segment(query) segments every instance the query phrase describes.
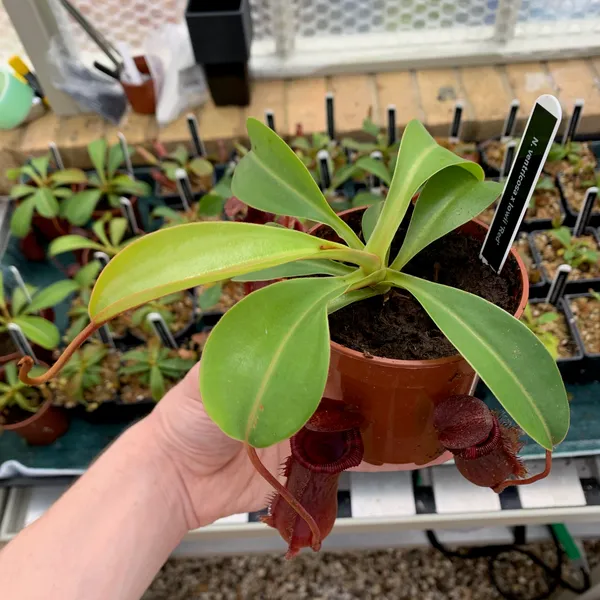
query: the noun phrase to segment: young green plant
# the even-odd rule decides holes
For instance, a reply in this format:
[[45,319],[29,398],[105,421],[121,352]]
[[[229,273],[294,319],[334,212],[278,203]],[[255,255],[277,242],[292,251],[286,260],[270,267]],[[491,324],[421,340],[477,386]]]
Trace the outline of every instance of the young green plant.
[[67,381],[65,390],[71,398],[85,404],[85,391],[101,384],[103,380],[102,371],[102,362],[108,354],[108,349],[99,342],[94,340],[86,344],[74,353],[64,368],[62,375]]
[[[320,546],[320,530],[302,505],[262,466],[254,449],[273,445],[296,434],[316,411],[326,385],[330,354],[328,313],[357,301],[398,288],[410,292],[470,365],[475,369],[514,420],[548,452],[566,436],[569,420],[567,396],[555,361],[535,335],[520,321],[481,297],[404,273],[404,267],[423,248],[474,218],[500,196],[501,184],[485,181],[482,168],[439,146],[418,121],[411,121],[405,129],[387,199],[365,211],[362,224],[366,242],[333,211],[303,162],[271,129],[251,117],[247,123],[252,148],[235,169],[232,192],[250,207],[270,213],[314,221],[331,227],[342,242],[324,240],[298,231],[278,227],[232,222],[193,223],[165,229],[140,238],[120,252],[99,275],[89,306],[91,322],[44,377],[29,378],[30,361],[23,358],[21,378],[32,384],[42,383],[59,371],[75,348],[89,335],[116,315],[163,295],[252,273],[257,280],[287,278],[250,294],[228,311],[214,328],[204,350],[199,384],[206,412],[226,434],[245,443],[251,462],[310,526],[314,547]],[[391,245],[416,193],[420,190],[400,252],[391,253]]]
[[[5,381],[0,381],[0,413],[15,407],[27,412],[33,413],[37,412],[40,404],[34,401],[39,398],[39,393],[19,380],[17,366],[17,362],[8,362],[4,367],[4,377]],[[32,371],[42,375],[45,369],[39,366],[35,366]]]
[[552,311],[543,313],[538,316],[534,316],[531,305],[527,304],[523,313],[521,320],[536,336],[556,361],[558,357],[558,348],[560,341],[557,336],[547,329],[547,325],[552,322],[556,321],[559,317],[558,313]]
[[562,248],[558,252],[565,262],[574,268],[579,268],[585,264],[592,265],[596,263],[600,260],[600,252],[591,247],[586,239],[577,238],[573,236],[570,229],[566,227],[559,227],[550,231],[550,236],[561,244]]

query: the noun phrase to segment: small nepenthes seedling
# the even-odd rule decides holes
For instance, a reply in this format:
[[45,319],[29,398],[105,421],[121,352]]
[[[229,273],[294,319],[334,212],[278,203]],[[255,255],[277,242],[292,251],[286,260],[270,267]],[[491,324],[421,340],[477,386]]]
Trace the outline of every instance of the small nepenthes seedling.
[[[344,243],[319,238],[282,227],[235,222],[203,222],[170,227],[135,240],[114,257],[98,277],[89,304],[91,322],[43,377],[29,377],[31,360],[22,359],[20,377],[34,386],[57,374],[76,348],[91,334],[116,315],[164,295],[253,273],[256,280],[285,279],[250,294],[226,313],[212,331],[204,350],[199,384],[206,412],[225,434],[244,443],[253,464],[278,492],[276,506],[289,506],[305,523],[311,535],[284,533],[292,553],[304,544],[318,549],[325,534],[333,500],[314,495],[298,497],[298,464],[312,477],[320,477],[324,464],[334,463],[333,470],[357,462],[359,444],[354,427],[344,430],[341,419],[334,417],[327,430],[335,437],[333,448],[319,452],[311,419],[320,405],[327,380],[330,355],[328,314],[352,303],[399,288],[412,294],[455,348],[478,373],[516,423],[548,452],[566,436],[569,422],[569,409],[565,390],[555,361],[534,334],[514,317],[481,297],[404,273],[406,264],[428,245],[476,217],[500,195],[501,184],[485,181],[482,168],[439,146],[420,123],[414,120],[405,127],[387,199],[370,207],[363,215],[364,240],[332,210],[317,184],[301,160],[276,133],[255,119],[248,119],[248,131],[252,147],[236,167],[232,187],[234,195],[253,208],[270,213],[314,221],[330,226]],[[295,449],[287,469],[289,476],[286,488],[259,462],[255,449],[270,446],[291,437]],[[392,251],[391,244],[415,194],[420,190],[401,249]],[[289,520],[275,510],[271,522],[281,530]],[[493,482],[496,487],[527,482],[524,478]],[[506,476],[523,475],[513,469]],[[302,459],[307,451],[315,460]]]

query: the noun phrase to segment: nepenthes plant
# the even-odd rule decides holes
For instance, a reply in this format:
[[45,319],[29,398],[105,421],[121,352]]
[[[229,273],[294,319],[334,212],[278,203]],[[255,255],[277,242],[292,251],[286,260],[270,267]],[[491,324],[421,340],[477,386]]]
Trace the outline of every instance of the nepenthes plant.
[[[480,296],[405,273],[406,264],[431,244],[464,225],[494,202],[502,190],[498,183],[485,181],[482,168],[439,146],[420,123],[412,120],[405,129],[387,199],[368,208],[362,218],[362,238],[348,223],[335,214],[304,164],[280,137],[256,119],[247,120],[251,149],[235,169],[232,190],[236,197],[257,210],[320,223],[335,231],[335,241],[276,226],[237,222],[203,222],[171,227],[142,237],[121,250],[102,271],[92,292],[89,308],[91,322],[43,377],[28,377],[31,360],[21,359],[21,379],[39,385],[58,372],[74,351],[90,335],[113,317],[164,295],[249,274],[257,281],[284,279],[249,294],[225,314],[212,331],[204,349],[199,385],[206,412],[225,434],[244,443],[252,463],[277,491],[267,522],[278,529],[290,545],[290,557],[305,545],[317,550],[335,520],[337,479],[343,470],[361,463],[366,422],[360,413],[323,400],[330,361],[329,314],[351,304],[399,289],[412,294],[455,348],[485,382],[517,425],[547,451],[547,469],[527,480],[518,458],[518,428],[506,425],[478,401],[458,401],[450,397],[436,407],[435,420],[441,444],[468,465],[462,472],[476,484],[493,487],[496,491],[540,478],[549,472],[551,451],[566,435],[570,421],[567,397],[556,363],[535,335],[520,321]],[[292,454],[284,467],[287,480],[285,488],[262,464],[256,451],[290,438]],[[401,249],[391,247],[400,226],[412,209]]]

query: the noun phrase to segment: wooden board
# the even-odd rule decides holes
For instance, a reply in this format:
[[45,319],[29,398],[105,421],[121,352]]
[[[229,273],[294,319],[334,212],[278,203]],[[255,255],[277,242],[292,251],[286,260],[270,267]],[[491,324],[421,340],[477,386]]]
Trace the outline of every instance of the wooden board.
[[[126,137],[128,145],[134,148],[138,147],[142,147],[148,150],[152,150],[152,142],[157,138],[158,132],[158,127],[155,118],[149,115],[143,115],[130,112],[122,123],[117,126],[107,126],[105,134],[108,143],[112,145],[118,142],[118,133],[121,132]],[[132,160],[135,165],[140,165],[146,163],[138,153],[133,153]]]
[[22,153],[25,157],[45,155],[48,151],[48,144],[52,141],[58,144],[58,136],[61,119],[51,112],[50,112],[22,128],[22,135],[20,139]]
[[324,78],[310,78],[306,79],[288,80],[286,84],[287,120],[288,127],[287,134],[291,136],[295,135],[297,125],[301,124],[305,133],[316,132],[324,132],[326,128],[325,104],[326,82]]
[[328,91],[334,93],[334,120],[337,138],[348,134],[361,137],[363,122],[367,116],[377,119],[377,101],[374,77],[370,75],[339,75],[328,79]]
[[65,117],[60,120],[59,129],[56,142],[62,155],[65,167],[70,167],[91,168],[92,166],[87,150],[87,145],[98,138],[103,137],[106,123],[103,119],[95,115],[87,115]]
[[10,180],[5,176],[8,169],[20,167],[24,158],[18,151],[24,131],[22,128],[5,131],[0,129],[0,196],[8,194],[12,186],[15,182]]
[[287,118],[285,84],[284,80],[258,80],[252,82],[251,97],[251,104],[243,110],[244,114],[244,132],[245,130],[245,120],[249,117],[253,117],[261,121],[265,121],[265,111],[270,110],[274,112],[275,127],[276,131],[284,133],[288,131],[288,125]]
[[379,73],[375,75],[379,108],[378,115],[378,122],[382,127],[387,125],[387,107],[392,104],[396,106],[396,114],[397,126],[401,129],[412,119],[424,120],[424,114],[419,101],[419,92],[415,72],[406,71],[394,73]]

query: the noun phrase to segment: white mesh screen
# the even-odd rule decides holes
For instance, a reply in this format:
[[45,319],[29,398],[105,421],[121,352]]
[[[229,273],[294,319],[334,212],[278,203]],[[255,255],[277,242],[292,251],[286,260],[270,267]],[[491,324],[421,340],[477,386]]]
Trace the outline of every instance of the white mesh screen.
[[522,0],[515,36],[537,35],[572,34],[600,31],[600,0]]

